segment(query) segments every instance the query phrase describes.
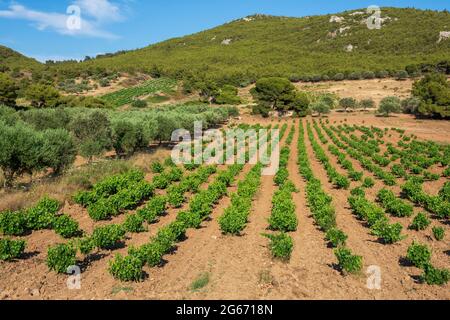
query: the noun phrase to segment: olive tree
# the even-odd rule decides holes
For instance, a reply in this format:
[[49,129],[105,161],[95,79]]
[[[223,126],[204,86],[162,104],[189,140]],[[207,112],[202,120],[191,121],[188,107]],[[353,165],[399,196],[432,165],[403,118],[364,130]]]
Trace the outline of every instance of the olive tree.
[[179,124],[176,120],[171,114],[163,113],[162,112],[157,114],[156,118],[157,127],[155,137],[154,135],[155,140],[162,144],[162,142],[166,142],[171,141],[172,135],[172,134],[175,130],[180,129],[180,125]]
[[371,109],[375,107],[375,101],[372,99],[364,99],[360,101],[360,105],[364,110]]
[[74,118],[69,125],[71,131],[76,139],[76,141],[79,146],[79,152],[82,156],[86,157],[91,161],[94,156],[98,156],[111,148],[112,144],[112,140],[111,125],[107,115],[99,111],[93,111],[95,112],[83,113]]
[[145,142],[144,137],[143,128],[140,124],[136,124],[129,121],[122,120],[112,123],[112,136],[113,146],[117,155],[120,156],[128,156],[132,154],[138,150],[146,146],[147,143]]
[[385,116],[389,116],[389,114],[393,113],[397,113],[401,112],[401,100],[397,97],[391,96],[383,99],[380,103],[380,105],[378,111],[381,114]]
[[49,129],[42,132],[43,140],[44,141],[42,151],[40,152],[43,164],[47,167],[53,169],[54,174],[61,174],[73,164],[76,158],[77,150],[74,140],[70,133],[64,129]]
[[11,126],[7,125],[2,121],[0,121],[0,167],[3,171],[5,179],[5,187],[11,187],[15,178],[19,175],[24,173],[28,173],[32,174],[35,171],[43,170],[44,166],[41,153],[44,142],[42,135],[24,124],[19,122]]
[[325,102],[323,101],[316,101],[318,102],[314,102],[311,106],[312,111],[319,114],[319,116],[323,115],[324,114],[329,114],[331,110],[330,106]]
[[340,107],[344,109],[347,113],[348,109],[356,109],[358,105],[356,100],[353,98],[342,98],[339,103]]

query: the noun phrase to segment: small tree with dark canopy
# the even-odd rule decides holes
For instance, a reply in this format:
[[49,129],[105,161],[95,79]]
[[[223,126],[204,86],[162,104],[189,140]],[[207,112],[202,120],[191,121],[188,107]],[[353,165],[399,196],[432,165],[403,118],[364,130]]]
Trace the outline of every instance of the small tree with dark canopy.
[[5,105],[9,107],[13,107],[16,105],[17,93],[18,88],[13,80],[8,76],[6,74],[0,73],[0,105]]
[[307,116],[309,112],[310,100],[306,92],[300,92],[298,93],[297,93],[294,100],[292,104],[292,108],[297,115],[301,117],[303,117]]
[[282,78],[273,77],[271,78],[263,78],[257,81],[255,88],[251,89],[251,93],[261,109],[268,109],[275,110],[281,112],[285,112],[291,109],[295,100],[296,96],[296,90],[294,85],[288,79]]
[[414,83],[413,90],[413,96],[419,98],[421,102],[417,114],[423,116],[427,116],[443,118],[450,117],[450,83],[444,75],[436,73],[426,75],[424,78]]
[[236,87],[229,85],[224,85],[219,91],[219,93],[216,99],[216,103],[219,104],[223,104],[236,105],[241,103],[241,99],[238,95],[238,90]]
[[415,97],[412,97],[402,100],[401,105],[403,113],[410,114],[417,114],[419,107],[421,102],[419,98]]
[[27,88],[25,92],[25,96],[30,102],[33,107],[40,108],[53,108],[59,105],[60,97],[59,91],[53,87],[48,85],[38,84],[33,84]]
[[201,82],[198,84],[199,90],[199,94],[201,98],[202,101],[210,103],[214,103],[215,102],[217,97],[220,93],[219,89],[216,83],[212,81],[203,81],[205,82]]

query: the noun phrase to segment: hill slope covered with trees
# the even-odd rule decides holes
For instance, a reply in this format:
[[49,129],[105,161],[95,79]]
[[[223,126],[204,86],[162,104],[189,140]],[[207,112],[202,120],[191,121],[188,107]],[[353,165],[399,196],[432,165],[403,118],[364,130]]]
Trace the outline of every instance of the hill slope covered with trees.
[[173,39],[137,50],[104,55],[81,63],[58,64],[58,68],[76,71],[99,68],[110,68],[120,71],[144,71],[154,74],[186,79],[203,77],[223,80],[236,84],[266,76],[305,76],[326,75],[332,77],[336,74],[367,71],[388,71],[392,72],[405,69],[407,65],[434,64],[450,58],[450,39],[440,39],[441,32],[450,30],[450,13],[427,10],[388,8],[381,8],[382,29],[368,29],[366,22],[370,15],[364,10],[349,11],[338,14],[296,18],[255,15],[195,34]]
[[42,68],[42,65],[37,61],[31,58],[29,58],[11,49],[4,46],[0,45],[0,72],[19,70],[30,70]]

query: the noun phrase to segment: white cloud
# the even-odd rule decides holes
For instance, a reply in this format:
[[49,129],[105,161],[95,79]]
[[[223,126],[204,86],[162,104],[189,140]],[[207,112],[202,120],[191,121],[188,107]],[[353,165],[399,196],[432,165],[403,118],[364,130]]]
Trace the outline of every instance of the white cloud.
[[83,15],[87,15],[93,18],[98,21],[103,22],[109,22],[122,21],[124,17],[121,14],[119,6],[115,4],[111,3],[107,0],[77,0],[73,3],[80,7]]
[[76,0],[73,4],[79,6],[81,10],[81,21],[80,28],[68,28],[68,23],[69,15],[61,13],[47,12],[33,10],[18,4],[13,4],[9,6],[8,10],[0,10],[0,18],[21,19],[32,22],[30,23],[39,30],[52,30],[62,35],[95,37],[99,38],[116,39],[119,37],[101,28],[106,24],[110,22],[117,22],[125,19],[121,14],[118,6],[111,3],[107,0]]

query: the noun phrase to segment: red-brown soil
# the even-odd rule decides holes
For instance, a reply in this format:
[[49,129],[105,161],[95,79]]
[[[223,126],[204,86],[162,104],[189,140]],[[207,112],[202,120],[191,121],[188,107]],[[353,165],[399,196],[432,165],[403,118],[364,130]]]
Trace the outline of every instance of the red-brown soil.
[[[364,268],[361,274],[344,276],[335,268],[336,258],[324,239],[324,234],[315,225],[305,198],[305,182],[299,173],[297,163],[298,120],[295,121],[296,131],[291,148],[291,155],[288,167],[290,178],[300,191],[294,195],[299,223],[298,231],[291,234],[294,241],[294,250],[288,263],[273,260],[270,256],[267,239],[262,236],[268,226],[272,197],[276,189],[272,177],[262,177],[261,187],[254,199],[249,223],[240,237],[222,235],[218,221],[224,210],[230,203],[230,196],[225,196],[199,230],[188,230],[186,240],[180,243],[172,254],[166,255],[164,266],[144,269],[149,277],[138,283],[122,283],[113,279],[107,270],[109,262],[116,253],[126,254],[129,245],[143,245],[159,228],[174,220],[178,211],[187,209],[186,205],[180,209],[172,209],[156,223],[149,226],[149,232],[129,236],[124,247],[114,251],[100,251],[83,269],[81,290],[68,290],[66,283],[68,276],[58,275],[48,270],[45,261],[48,247],[64,241],[52,231],[34,232],[24,238],[28,244],[25,258],[12,262],[0,262],[0,299],[439,299],[450,300],[450,284],[440,287],[417,283],[417,276],[421,273],[420,269],[404,265],[402,259],[405,255],[408,247],[414,239],[427,244],[433,249],[433,264],[441,268],[450,268],[449,249],[450,225],[433,219],[433,225],[443,226],[447,233],[446,239],[440,243],[431,239],[431,227],[421,232],[406,230],[412,218],[391,218],[392,222],[400,222],[404,227],[404,233],[408,238],[394,245],[384,245],[351,213],[347,201],[350,191],[334,189],[328,181],[324,168],[316,159],[306,133],[305,140],[311,164],[315,175],[322,180],[324,190],[332,196],[336,210],[338,226],[349,235],[348,246],[356,254],[363,256]],[[449,143],[450,123],[443,121],[418,121],[408,116],[380,118],[367,114],[331,114],[330,123],[362,124],[405,129],[408,134],[415,134],[420,138]],[[62,211],[79,221],[81,228],[89,233],[100,224],[92,222],[85,209],[67,201]],[[367,288],[367,268],[372,265],[379,266],[382,272],[382,290],[371,290]],[[209,273],[209,284],[197,291],[192,291],[189,286],[203,273]],[[271,122],[278,124],[279,120],[261,119],[246,115],[239,122],[267,124]],[[369,200],[374,201],[377,191],[385,186],[377,179],[376,185],[366,193]],[[59,195],[66,199],[71,197],[63,190],[47,187],[50,196]],[[339,173],[345,173],[325,145],[321,144]],[[358,162],[349,157],[356,170],[364,171],[365,176],[374,176],[361,168]],[[147,165],[147,158],[143,156],[133,159],[136,164]],[[237,177],[236,182],[242,180],[250,168],[248,164]],[[437,192],[439,188],[430,183],[427,192]],[[121,223],[125,217],[121,216],[107,223]],[[281,123],[289,123],[288,133],[294,121],[285,119]],[[400,190],[397,186],[390,188],[398,195]],[[236,183],[228,189],[230,193],[236,190]],[[6,201],[5,195],[0,195],[0,204]],[[441,186],[445,182],[443,178],[435,184]],[[420,208],[414,208],[416,213],[424,210]],[[399,137],[394,135],[392,141]]]

